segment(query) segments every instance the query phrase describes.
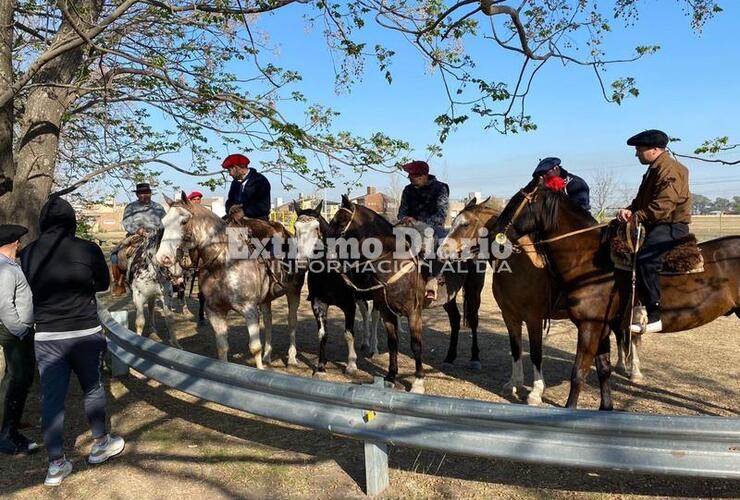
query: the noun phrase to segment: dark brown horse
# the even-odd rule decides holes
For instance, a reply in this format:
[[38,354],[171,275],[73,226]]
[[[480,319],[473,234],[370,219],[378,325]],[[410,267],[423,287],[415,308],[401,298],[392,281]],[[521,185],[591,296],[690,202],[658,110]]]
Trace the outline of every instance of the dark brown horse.
[[[512,360],[512,371],[510,379],[504,387],[504,391],[515,395],[523,385],[522,348],[522,323],[526,324],[530,347],[530,356],[533,367],[533,385],[527,399],[528,404],[534,405],[541,404],[545,385],[542,364],[543,328],[547,319],[568,319],[567,311],[557,303],[561,292],[557,282],[545,267],[545,263],[531,242],[520,240],[517,244],[517,250],[505,259],[506,266],[493,255],[488,258],[494,270],[492,285],[492,293],[499,307],[509,335]],[[454,259],[464,255],[466,243],[474,256],[479,255],[474,247],[483,228],[490,246],[495,235],[492,231],[501,210],[499,204],[489,198],[478,204],[474,197],[453,220],[451,230],[440,246],[440,252],[443,257]],[[633,345],[632,355],[628,360],[631,380],[637,381],[642,379],[637,356],[637,346]],[[623,348],[619,343],[619,365],[623,365]]]
[[[629,315],[629,288],[626,273],[615,270],[608,255],[608,244],[605,227],[593,226],[593,217],[573,203],[562,192],[554,192],[544,187],[540,181],[534,180],[510,200],[497,222],[495,231],[501,231],[513,242],[523,235],[532,234],[546,251],[554,273],[562,283],[568,299],[568,315],[578,328],[577,352],[572,372],[570,392],[566,406],[574,409],[595,357],[601,392],[600,410],[613,409],[609,383],[611,371],[609,330],[623,331]],[[720,316],[734,313],[740,318],[740,236],[731,236],[700,243],[704,261],[704,273],[661,276],[663,332],[673,332],[692,329],[710,322]]]
[[[397,243],[393,230],[394,226],[384,218],[368,208],[350,202],[347,197],[343,195],[341,207],[330,223],[327,236],[361,244],[366,240],[378,241],[381,248],[380,255],[372,259],[359,258],[354,260],[345,258],[344,262],[351,262],[360,266],[344,274],[357,291],[371,291],[374,304],[379,310],[384,322],[388,340],[389,366],[386,381],[394,383],[398,370],[398,342],[397,319],[402,315],[408,319],[412,352],[415,359],[415,379],[411,388],[412,392],[424,393],[424,375],[422,363],[422,310],[425,306],[424,290],[425,286],[421,261],[410,252],[405,255],[394,255]],[[464,289],[467,318],[471,326],[477,328],[480,295],[485,278],[484,271],[462,273],[445,272],[445,286],[440,287],[437,300],[425,307],[442,305],[447,313],[454,332],[459,331],[460,315],[455,300],[457,292]],[[474,353],[477,358],[477,345]]]

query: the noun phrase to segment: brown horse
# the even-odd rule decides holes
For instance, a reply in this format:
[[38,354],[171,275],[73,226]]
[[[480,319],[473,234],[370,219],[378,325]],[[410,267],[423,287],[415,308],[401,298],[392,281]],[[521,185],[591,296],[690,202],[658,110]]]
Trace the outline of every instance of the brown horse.
[[342,241],[363,244],[366,240],[379,242],[381,255],[372,259],[361,258],[351,261],[362,268],[343,273],[355,290],[371,292],[374,303],[378,308],[385,324],[389,354],[389,366],[386,381],[394,383],[398,372],[398,342],[397,319],[402,315],[408,319],[412,352],[415,360],[415,378],[410,391],[424,393],[424,375],[422,363],[422,308],[442,305],[448,315],[453,331],[459,331],[460,315],[455,300],[457,292],[464,289],[466,306],[466,314],[471,327],[477,325],[480,295],[484,282],[484,272],[451,273],[445,271],[445,286],[440,287],[437,299],[431,304],[425,304],[425,281],[421,272],[422,264],[412,251],[402,255],[394,254],[397,244],[392,224],[369,208],[351,203],[346,196],[342,196],[341,208],[333,218],[328,229],[328,237]]
[[[630,300],[627,273],[615,270],[608,255],[608,240],[605,228],[593,225],[593,217],[573,203],[561,192],[554,192],[544,187],[541,181],[534,180],[513,197],[498,219],[495,230],[503,232],[512,242],[524,235],[534,234],[546,251],[554,273],[562,283],[568,299],[568,315],[578,328],[577,352],[572,372],[570,392],[566,406],[574,409],[595,357],[601,392],[600,410],[613,409],[609,383],[611,371],[609,329],[622,332],[629,318]],[[663,332],[674,332],[692,329],[708,323],[720,316],[734,313],[740,318],[740,236],[731,236],[700,243],[704,261],[704,273],[661,276]]]
[[[527,399],[529,405],[541,404],[545,386],[542,365],[543,327],[548,319],[568,319],[567,311],[557,304],[561,292],[557,282],[544,266],[544,261],[531,243],[520,240],[516,251],[506,258],[506,267],[498,265],[494,255],[488,257],[493,268],[492,293],[499,307],[509,335],[512,360],[512,371],[510,379],[504,387],[504,391],[515,395],[523,385],[522,348],[522,323],[526,323],[530,346],[530,356],[533,367],[533,385]],[[493,240],[492,230],[501,211],[499,204],[489,198],[478,204],[474,197],[453,220],[451,230],[440,246],[440,252],[444,258],[459,258],[468,250],[477,256],[476,249],[470,243],[476,243],[483,228],[490,246]],[[628,360],[631,380],[637,381],[642,379],[637,356],[637,347],[633,345],[632,355]],[[623,367],[623,348],[619,343],[619,366]],[[467,242],[471,248],[464,248]]]
[[[228,361],[227,315],[230,310],[234,310],[245,317],[249,335],[249,350],[258,369],[271,362],[271,332],[272,326],[271,301],[283,295],[287,296],[289,309],[288,319],[291,344],[288,356],[288,364],[296,364],[295,332],[300,293],[304,281],[305,271],[281,273],[280,268],[274,269],[275,259],[244,257],[232,254],[232,250],[243,245],[240,236],[230,234],[226,223],[205,207],[191,203],[183,193],[180,201],[166,200],[170,208],[163,220],[164,235],[156,257],[161,266],[168,268],[195,250],[200,263],[198,278],[200,287],[203,292],[208,319],[215,333],[219,360]],[[287,242],[291,235],[282,226],[255,219],[246,219],[240,227],[249,227],[250,236],[261,239],[277,235]],[[265,348],[263,352],[260,337],[259,322],[260,311],[265,325]]]

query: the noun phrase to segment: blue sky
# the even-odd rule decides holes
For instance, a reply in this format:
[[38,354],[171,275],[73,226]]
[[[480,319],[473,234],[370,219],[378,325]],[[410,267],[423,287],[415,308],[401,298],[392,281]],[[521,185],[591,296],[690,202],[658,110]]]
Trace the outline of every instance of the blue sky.
[[[661,51],[640,61],[611,68],[608,81],[619,76],[635,76],[640,90],[640,98],[627,100],[620,106],[605,102],[591,70],[549,62],[537,76],[527,102],[527,110],[539,127],[533,132],[511,136],[483,130],[482,123],[470,120],[443,144],[444,157],[429,159],[433,172],[446,174],[453,197],[462,197],[472,191],[508,197],[526,182],[540,157],[559,156],[565,167],[589,181],[598,170],[611,171],[620,183],[637,186],[644,168],[638,164],[631,149],[624,144],[627,137],[645,128],[659,128],[683,140],[672,148],[678,152],[689,153],[705,139],[729,134],[730,139],[740,143],[740,101],[737,90],[740,73],[740,54],[735,43],[740,12],[739,2],[721,2],[725,11],[707,24],[701,34],[693,33],[688,19],[674,1],[644,2],[638,22],[625,29],[621,21],[613,21],[614,32],[608,36],[606,46],[611,56],[630,56],[637,45],[661,45]],[[363,81],[355,85],[349,94],[335,94],[331,57],[322,37],[319,24],[309,31],[301,14],[303,7],[299,5],[257,19],[256,26],[270,35],[271,42],[279,47],[273,62],[302,73],[304,79],[299,88],[310,100],[322,103],[342,112],[336,126],[362,135],[378,131],[410,141],[417,157],[426,158],[425,145],[437,142],[437,128],[432,120],[447,109],[443,85],[436,75],[427,74],[423,60],[407,42],[392,34],[384,34],[384,41],[398,52],[392,63],[393,83],[389,86],[372,61],[367,64]],[[686,160],[691,172],[692,191],[712,197],[740,195],[740,168]],[[482,40],[469,47],[485,74],[491,79],[510,80],[519,68],[516,58]],[[388,175],[370,172],[361,182],[383,189],[389,185]],[[167,173],[168,177],[185,189],[197,188],[195,180]],[[272,195],[290,199],[298,192],[285,192],[274,178]],[[335,199],[346,189],[338,183],[328,196]],[[313,191],[308,183],[294,182],[302,192]]]

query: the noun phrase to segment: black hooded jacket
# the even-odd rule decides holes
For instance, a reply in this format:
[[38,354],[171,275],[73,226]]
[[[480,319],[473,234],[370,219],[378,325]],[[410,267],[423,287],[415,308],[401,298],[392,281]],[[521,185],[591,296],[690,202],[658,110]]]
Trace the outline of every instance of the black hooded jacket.
[[95,243],[75,237],[76,219],[74,210],[68,202],[55,196],[45,204],[40,215],[40,237],[21,251],[21,265],[32,290],[36,332],[54,332],[89,329],[99,325],[95,293],[108,289],[110,282],[108,268],[102,250]]

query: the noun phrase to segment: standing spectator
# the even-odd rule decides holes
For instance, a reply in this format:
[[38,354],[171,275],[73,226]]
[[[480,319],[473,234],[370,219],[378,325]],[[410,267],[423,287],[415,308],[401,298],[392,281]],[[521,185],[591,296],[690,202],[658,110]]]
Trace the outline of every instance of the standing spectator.
[[72,463],[65,459],[63,443],[64,408],[71,372],[76,374],[84,394],[84,406],[94,442],[87,462],[97,464],[122,452],[125,440],[107,433],[106,425],[106,400],[101,371],[102,358],[106,350],[106,342],[98,319],[95,293],[109,288],[110,280],[104,256],[100,248],[93,243],[76,237],[76,215],[70,204],[59,197],[53,197],[43,206],[40,217],[40,237],[21,252],[21,264],[32,290],[36,329],[35,338],[35,352],[41,378],[44,441],[47,447],[49,462],[45,485],[56,486],[72,471]]
[[31,290],[20,267],[16,262],[16,255],[19,245],[19,239],[28,232],[25,227],[14,225],[0,225],[0,345],[3,349],[8,375],[8,381],[4,404],[4,412],[0,437],[0,452],[8,454],[27,453],[37,449],[38,445],[18,431],[28,392],[34,378],[35,362],[33,346],[33,311]]

